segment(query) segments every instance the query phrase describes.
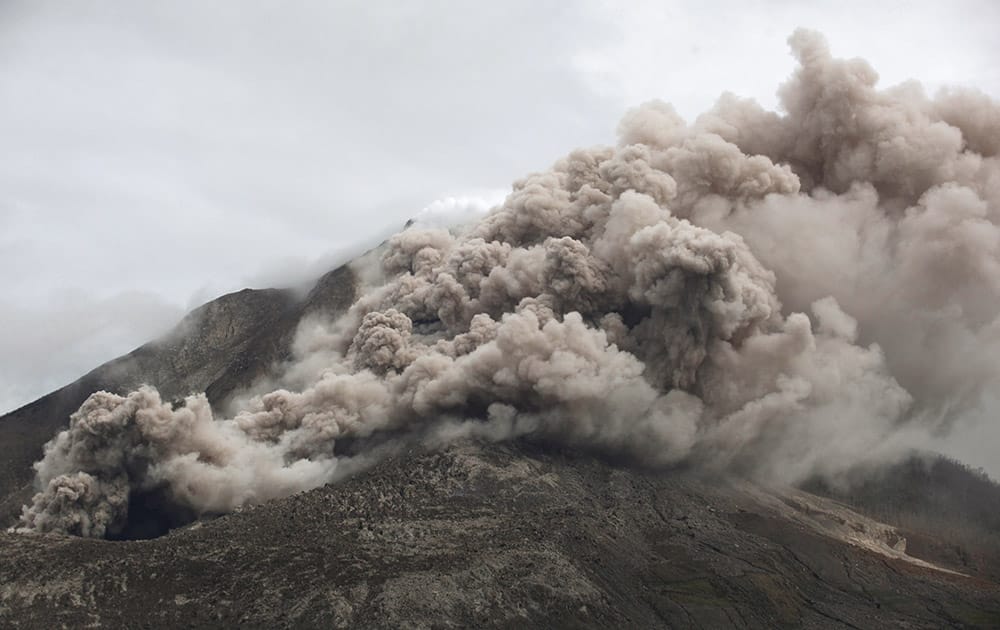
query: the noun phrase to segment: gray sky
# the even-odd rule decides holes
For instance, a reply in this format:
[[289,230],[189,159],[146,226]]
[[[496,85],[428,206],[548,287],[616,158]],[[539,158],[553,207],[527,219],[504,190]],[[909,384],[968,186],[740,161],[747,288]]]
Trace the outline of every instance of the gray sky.
[[996,2],[808,2],[501,2],[174,2],[0,0],[0,285],[0,413],[24,404],[160,333],[190,308],[229,290],[285,283],[321,270],[359,247],[372,244],[424,208],[484,207],[501,196],[514,178],[546,166],[573,147],[613,142],[616,123],[625,108],[655,97],[671,102],[690,120],[726,90],[775,106],[774,91],[793,69],[785,39],[797,25],[825,32],[836,55],[866,57],[888,85],[916,77],[931,91],[945,84],[972,85],[1000,97],[1000,47],[995,36],[1000,10]]

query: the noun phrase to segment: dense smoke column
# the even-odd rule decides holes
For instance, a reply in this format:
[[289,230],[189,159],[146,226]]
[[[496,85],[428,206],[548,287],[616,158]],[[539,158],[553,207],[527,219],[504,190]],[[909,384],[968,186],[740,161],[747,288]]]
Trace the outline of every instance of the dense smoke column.
[[[728,94],[689,126],[664,102],[647,103],[623,117],[619,146],[575,150],[548,170],[517,181],[505,202],[475,224],[454,230],[405,229],[385,244],[376,281],[338,321],[300,327],[294,363],[275,379],[287,388],[256,396],[234,418],[215,419],[203,395],[174,410],[149,387],[123,397],[101,392],[88,399],[37,464],[39,492],[22,516],[22,529],[101,537],[124,527],[130,494],[160,488],[174,504],[197,513],[221,512],[333,481],[377,459],[387,445],[417,440],[438,446],[467,436],[491,441],[533,436],[626,456],[652,466],[684,461],[792,483],[815,473],[832,478],[859,465],[890,461],[961,420],[989,412],[989,392],[997,383],[996,350],[1000,349],[1000,107],[981,93],[953,90],[930,100],[915,83],[877,91],[877,74],[862,60],[833,60],[819,35],[799,30],[789,40],[801,67],[779,91],[784,113],[777,114]],[[344,438],[352,441],[350,458],[336,448]]]

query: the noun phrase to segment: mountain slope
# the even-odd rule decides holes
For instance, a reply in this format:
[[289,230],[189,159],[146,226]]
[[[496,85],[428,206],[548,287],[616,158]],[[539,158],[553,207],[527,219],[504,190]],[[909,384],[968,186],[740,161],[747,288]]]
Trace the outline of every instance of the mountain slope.
[[[0,548],[0,616],[8,626],[95,625],[141,627],[227,624],[296,627],[427,627],[496,625],[510,627],[895,627],[990,626],[1000,623],[1000,591],[995,584],[930,568],[892,552],[893,532],[824,499],[706,479],[682,471],[655,474],[617,468],[578,453],[550,451],[535,446],[459,444],[441,453],[412,452],[389,460],[344,484],[326,487],[182,529],[155,540],[128,543],[4,534]],[[843,541],[836,531],[853,532],[854,544]]]
[[239,292],[203,306],[169,336],[97,369],[79,381],[0,419],[0,524],[12,524],[27,500],[18,531],[0,537],[0,626],[285,625],[427,626],[994,627],[1000,625],[999,487],[983,475],[911,450],[992,408],[1000,375],[1000,281],[1000,105],[963,89],[929,99],[916,85],[881,90],[875,70],[859,59],[836,59],[821,34],[797,28],[788,41],[799,66],[779,90],[779,112],[728,95],[690,125],[662,100],[626,112],[614,146],[580,149],[514,183],[506,199],[477,222],[451,231],[410,226],[353,266],[328,273],[308,296],[280,290]]
[[[781,627],[991,627],[1000,624],[1000,596],[993,567],[961,566],[945,555],[917,553],[941,568],[906,553],[905,534],[816,495],[793,489],[768,490],[745,482],[701,477],[685,469],[644,473],[584,454],[520,441],[505,445],[461,443],[441,452],[402,452],[347,481],[180,528],[154,540],[115,542],[46,535],[0,534],[0,620],[8,627],[80,626],[147,627],[241,623],[248,625],[406,627],[457,625]],[[312,312],[340,313],[355,297],[351,270],[342,268],[325,276],[304,299],[283,291],[244,291],[223,297],[193,312],[173,334],[101,367],[76,382],[0,419],[0,441],[10,455],[3,463],[2,494],[5,523],[9,525],[30,493],[31,462],[80,401],[96,387],[122,391],[152,381],[170,398],[204,388],[216,405],[287,357],[296,323]],[[953,474],[948,483],[958,488],[968,481]],[[898,476],[881,482],[888,488],[906,479]]]
[[180,398],[191,393],[205,391],[213,405],[222,403],[232,393],[268,372],[273,365],[287,359],[296,326],[303,317],[316,313],[336,314],[345,310],[355,298],[355,283],[350,267],[343,266],[324,275],[303,299],[288,290],[245,290],[220,297],[193,311],[170,333],[98,368],[72,383],[0,418],[0,443],[8,454],[0,463],[0,527],[12,524],[31,495],[32,463],[41,458],[43,445],[67,425],[69,415],[93,392],[103,390],[123,394],[145,383],[156,385],[166,400]]

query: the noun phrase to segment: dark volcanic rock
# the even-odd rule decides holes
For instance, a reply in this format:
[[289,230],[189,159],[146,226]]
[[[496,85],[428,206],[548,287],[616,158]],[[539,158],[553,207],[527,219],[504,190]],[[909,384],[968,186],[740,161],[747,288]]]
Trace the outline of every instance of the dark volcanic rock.
[[[0,532],[0,627],[617,627],[799,627],[1000,627],[1000,597],[994,567],[954,562],[935,545],[934,531],[923,531],[907,556],[906,532],[869,519],[832,500],[794,489],[768,490],[746,483],[701,477],[684,470],[649,472],[621,468],[587,454],[548,449],[527,443],[484,445],[465,443],[439,453],[416,451],[399,455],[350,480],[177,529],[154,540],[122,542]],[[225,296],[194,311],[172,334],[94,370],[82,379],[0,419],[0,523],[10,525],[31,493],[32,462],[86,396],[98,388],[123,393],[141,383],[153,383],[169,399],[204,390],[216,405],[287,359],[294,330],[304,315],[342,312],[354,299],[355,281],[346,266],[324,276],[304,299],[288,291],[244,291]],[[912,556],[945,564],[961,573],[943,570]]]
[[782,627],[939,628],[945,626],[990,627],[1000,623],[1000,591],[995,584],[933,569],[843,542],[815,524],[817,518],[844,519],[850,530],[878,527],[823,499],[769,493],[758,488],[698,478],[681,471],[655,474],[619,469],[576,453],[545,452],[529,445],[486,446],[466,444],[436,454],[412,453],[393,459],[354,479],[178,530],[152,541],[118,543],[41,535],[4,534],[0,539],[0,617],[9,628],[97,625],[104,627],[224,626],[277,627]]

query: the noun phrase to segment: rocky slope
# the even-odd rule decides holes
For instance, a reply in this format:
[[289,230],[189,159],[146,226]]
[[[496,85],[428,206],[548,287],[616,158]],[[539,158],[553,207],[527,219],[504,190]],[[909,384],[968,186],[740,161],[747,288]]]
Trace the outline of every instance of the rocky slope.
[[[46,535],[0,534],[0,625],[7,627],[162,627],[166,626],[353,627],[543,626],[548,627],[1000,627],[1000,593],[994,564],[961,565],[955,554],[925,553],[937,530],[925,530],[915,550],[910,531],[879,523],[832,500],[795,489],[765,489],[742,481],[701,477],[691,470],[640,471],[582,453],[518,441],[504,446],[462,443],[440,452],[402,452],[348,481],[182,527],[154,540],[101,541]],[[0,419],[0,441],[7,456],[0,463],[0,517],[9,526],[31,492],[31,462],[84,398],[95,388],[123,392],[142,382],[154,382],[168,398],[203,389],[217,405],[287,356],[295,325],[310,312],[338,313],[354,299],[354,279],[346,267],[326,275],[304,299],[284,291],[243,291],[219,299],[192,313],[173,334],[101,367],[72,384]]]
[[1000,623],[1000,592],[996,584],[930,567],[900,553],[903,543],[891,530],[831,502],[800,493],[773,493],[741,484],[698,478],[682,471],[653,474],[619,469],[577,453],[553,452],[523,444],[487,447],[467,443],[436,454],[404,453],[349,481],[182,528],[155,540],[118,543],[48,536],[3,534],[0,550],[0,616],[8,627],[162,627],[166,626],[337,627],[758,627],[990,627]]
[[241,387],[245,387],[287,357],[296,326],[303,317],[317,313],[336,314],[346,309],[355,298],[355,285],[350,268],[344,266],[324,275],[304,298],[288,290],[245,290],[218,298],[193,311],[169,334],[97,368],[73,383],[0,418],[0,443],[8,455],[0,461],[0,525],[9,526],[20,512],[20,507],[31,494],[32,463],[41,457],[43,445],[67,424],[68,416],[94,391],[104,390],[123,394],[144,383],[155,384],[165,399],[176,399],[195,392],[205,391],[213,405],[220,404]]

